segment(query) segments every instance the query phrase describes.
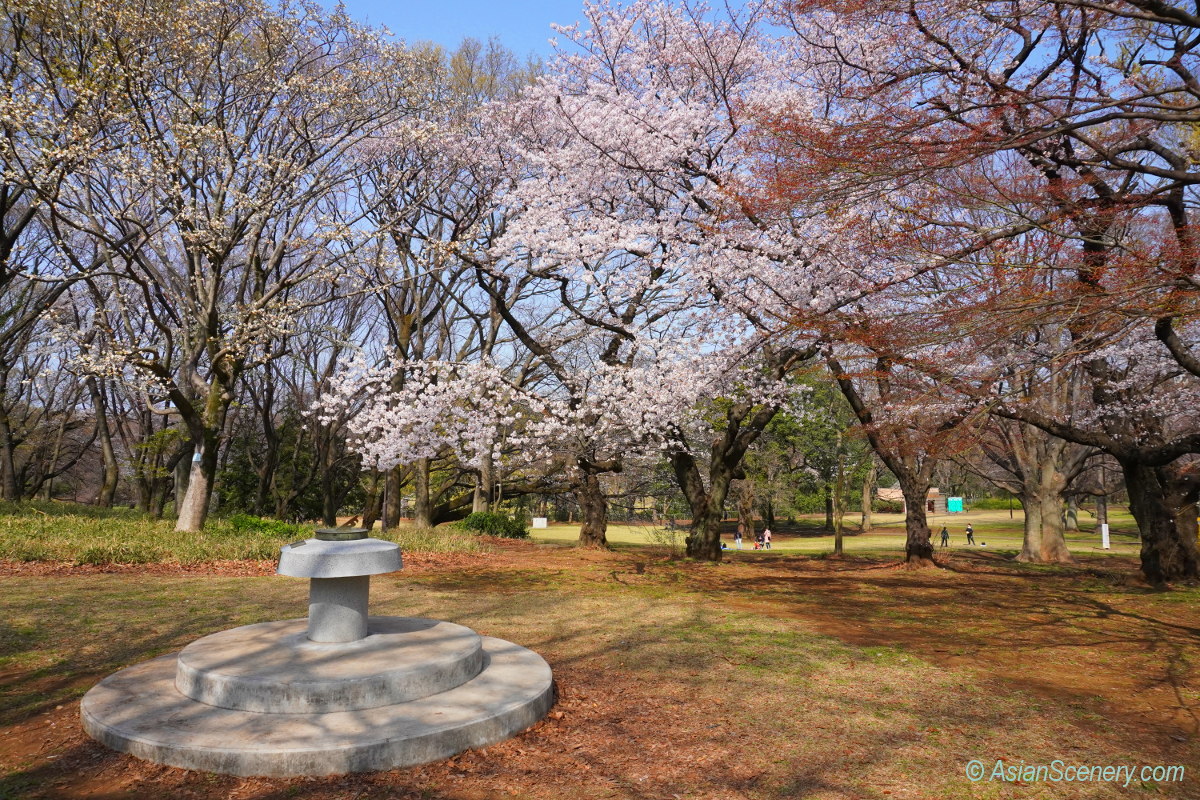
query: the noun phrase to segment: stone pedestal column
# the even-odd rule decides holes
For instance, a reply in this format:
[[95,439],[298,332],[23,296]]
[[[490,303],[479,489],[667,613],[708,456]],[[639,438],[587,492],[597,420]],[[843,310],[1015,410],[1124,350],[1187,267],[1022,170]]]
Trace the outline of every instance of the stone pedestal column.
[[310,580],[308,637],[311,641],[325,643],[338,643],[354,641],[367,636],[367,616],[370,576],[354,576],[338,578],[314,578]]

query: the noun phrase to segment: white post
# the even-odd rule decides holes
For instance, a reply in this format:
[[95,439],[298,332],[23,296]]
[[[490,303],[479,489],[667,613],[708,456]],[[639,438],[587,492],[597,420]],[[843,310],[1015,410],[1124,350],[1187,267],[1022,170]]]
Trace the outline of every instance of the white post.
[[1102,549],[1108,550],[1110,548],[1109,525],[1106,523],[1101,523],[1101,531]]

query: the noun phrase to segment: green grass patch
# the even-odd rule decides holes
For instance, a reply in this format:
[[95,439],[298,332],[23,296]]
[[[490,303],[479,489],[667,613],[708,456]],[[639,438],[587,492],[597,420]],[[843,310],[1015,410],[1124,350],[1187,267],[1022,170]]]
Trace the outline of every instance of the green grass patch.
[[[985,510],[949,515],[930,515],[928,522],[935,547],[940,550],[938,533],[944,524],[951,533],[949,550],[979,550],[1012,554],[1020,551],[1023,537],[1023,513],[1018,506],[1011,519],[1007,510]],[[809,515],[780,526],[774,533],[771,551],[753,551],[753,541],[747,538],[740,553],[748,557],[768,557],[772,554],[798,554],[816,557],[834,552],[834,536],[822,530],[823,515]],[[1127,510],[1112,508],[1110,514],[1111,550],[1102,550],[1096,523],[1086,514],[1080,513],[1080,531],[1066,533],[1068,548],[1075,554],[1132,556],[1138,554],[1140,543],[1135,522]],[[858,515],[847,516],[843,544],[845,553],[862,555],[903,553],[905,548],[904,516],[900,514],[877,514],[873,515],[873,530],[867,534],[857,531]],[[662,526],[646,524],[610,524],[606,534],[609,544],[617,548],[643,546],[658,547],[669,546],[667,538],[672,537],[682,546],[686,528],[668,531]],[[578,539],[580,525],[556,524],[548,528],[532,530],[531,535],[535,541],[557,544],[574,544]],[[977,546],[966,545],[965,530],[967,523],[973,524]],[[732,534],[727,533],[722,537],[730,549],[725,555],[736,555]]]
[[[277,558],[281,545],[312,535],[314,527],[243,515],[210,518],[202,533],[176,532],[173,520],[156,520],[129,509],[104,509],[58,502],[0,503],[0,557],[24,561],[65,561],[88,565],[160,563],[164,562],[195,563],[217,560],[260,560]],[[398,542],[404,550],[415,552],[487,552],[489,545],[474,535],[445,527],[425,530],[401,527],[373,535]]]

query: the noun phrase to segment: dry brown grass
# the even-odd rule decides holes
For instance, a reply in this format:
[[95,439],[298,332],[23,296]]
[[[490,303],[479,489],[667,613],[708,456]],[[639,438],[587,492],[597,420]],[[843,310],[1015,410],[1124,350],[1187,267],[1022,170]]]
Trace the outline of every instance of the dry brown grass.
[[1,797],[276,798],[595,798],[1090,798],[1198,796],[1198,784],[1122,787],[1105,784],[972,785],[962,773],[967,761],[1178,764],[1200,771],[1196,740],[1198,595],[1193,591],[1154,595],[1129,578],[1135,566],[1105,558],[1100,566],[1049,575],[986,559],[954,559],[951,570],[908,572],[883,559],[813,560],[798,557],[715,566],[668,561],[644,552],[599,553],[506,542],[491,556],[440,564],[375,580],[374,612],[442,617],[532,647],[551,661],[561,697],[551,717],[513,740],[438,764],[371,775],[315,780],[236,779],[154,766],[105,751],[80,732],[76,699],[94,681],[124,664],[180,647],[198,636],[232,625],[298,615],[303,610],[304,582],[275,577],[100,574],[7,576],[0,597]]

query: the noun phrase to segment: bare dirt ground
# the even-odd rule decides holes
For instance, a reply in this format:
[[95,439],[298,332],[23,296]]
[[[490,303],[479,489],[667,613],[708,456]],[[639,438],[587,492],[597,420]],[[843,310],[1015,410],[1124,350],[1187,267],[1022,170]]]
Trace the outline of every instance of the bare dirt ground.
[[[907,570],[884,558],[827,559],[753,554],[717,566],[673,561],[646,549],[599,552],[504,542],[493,554],[408,557],[402,578],[375,584],[373,611],[438,615],[534,647],[555,669],[560,698],[550,717],[513,740],[425,767],[338,778],[278,780],[230,778],[157,766],[107,751],[81,733],[77,698],[106,673],[233,624],[294,615],[304,588],[269,574],[272,562],[232,562],[185,568],[159,564],[102,570],[64,565],[0,563],[6,632],[0,641],[0,798],[317,798],[683,798],[1017,798],[1200,797],[1200,676],[1200,594],[1194,588],[1156,594],[1139,583],[1134,562],[1105,556],[1064,570],[1032,570],[986,553],[952,554],[938,570]],[[971,758],[993,761],[1185,765],[1189,778],[1181,784],[970,783],[962,769]],[[189,622],[167,625],[160,620],[186,607]],[[135,614],[104,610],[116,601],[129,603]]]

